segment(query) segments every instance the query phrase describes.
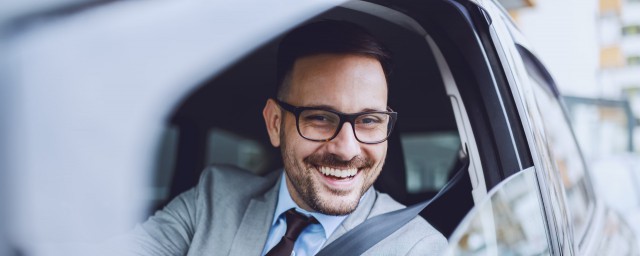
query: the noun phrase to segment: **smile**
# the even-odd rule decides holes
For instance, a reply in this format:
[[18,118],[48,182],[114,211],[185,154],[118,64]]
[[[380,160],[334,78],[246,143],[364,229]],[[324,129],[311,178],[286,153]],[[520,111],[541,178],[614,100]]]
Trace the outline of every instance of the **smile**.
[[328,176],[332,176],[338,178],[347,178],[355,176],[357,173],[357,168],[347,169],[344,170],[338,169],[323,166],[319,168],[319,170],[323,175]]

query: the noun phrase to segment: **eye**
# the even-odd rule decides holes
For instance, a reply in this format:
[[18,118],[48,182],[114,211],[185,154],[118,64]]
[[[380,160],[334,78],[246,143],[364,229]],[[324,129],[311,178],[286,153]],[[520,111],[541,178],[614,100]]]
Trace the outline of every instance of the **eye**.
[[371,115],[364,115],[359,117],[356,121],[358,124],[367,125],[374,125],[381,124],[383,121],[383,117],[382,119],[379,115],[373,114],[369,114]]
[[361,122],[365,124],[374,123],[380,123],[380,120],[373,118],[363,118]]
[[328,121],[329,118],[325,115],[311,115],[304,118],[307,120],[310,121]]
[[300,117],[300,121],[307,124],[320,125],[334,125],[334,124],[339,122],[339,117],[334,114],[333,113],[321,110],[308,110],[304,112],[303,112]]

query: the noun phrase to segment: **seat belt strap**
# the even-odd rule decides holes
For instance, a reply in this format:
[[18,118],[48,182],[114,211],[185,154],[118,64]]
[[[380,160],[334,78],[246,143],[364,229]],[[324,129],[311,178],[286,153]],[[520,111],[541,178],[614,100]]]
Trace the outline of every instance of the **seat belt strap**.
[[360,255],[402,227],[413,219],[426,207],[433,201],[440,197],[452,188],[464,176],[464,172],[468,171],[469,161],[469,156],[464,156],[462,160],[464,161],[462,166],[456,172],[456,173],[435,196],[428,200],[413,205],[409,207],[386,213],[368,219],[343,235],[325,247],[316,254],[318,256],[352,255]]

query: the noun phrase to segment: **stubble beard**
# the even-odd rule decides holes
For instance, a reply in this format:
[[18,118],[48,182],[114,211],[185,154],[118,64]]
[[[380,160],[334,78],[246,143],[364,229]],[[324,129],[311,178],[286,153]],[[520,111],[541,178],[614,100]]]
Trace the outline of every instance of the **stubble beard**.
[[[376,165],[369,159],[365,159],[359,156],[349,161],[343,161],[337,160],[335,156],[329,154],[321,155],[316,154],[305,157],[302,161],[296,161],[295,157],[295,152],[287,147],[282,135],[281,138],[281,152],[285,169],[285,173],[299,196],[307,206],[318,212],[329,215],[346,215],[352,213],[357,207],[361,198],[372,185],[376,178],[383,163]],[[357,167],[361,173],[357,175],[362,175],[363,183],[359,191],[355,192],[351,191],[338,190],[324,187],[324,197],[322,187],[318,182],[314,182],[314,178],[316,170],[310,167],[319,165],[334,166],[342,166]],[[349,195],[354,193],[358,193],[355,195]]]

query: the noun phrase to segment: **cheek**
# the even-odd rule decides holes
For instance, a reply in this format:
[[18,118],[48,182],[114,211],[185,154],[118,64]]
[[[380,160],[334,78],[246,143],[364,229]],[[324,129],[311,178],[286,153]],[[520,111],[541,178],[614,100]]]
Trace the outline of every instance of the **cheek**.
[[385,160],[387,151],[387,142],[386,142],[376,145],[368,145],[364,148],[364,152],[367,152],[367,156],[377,164],[379,164]]
[[304,158],[317,152],[318,152],[322,144],[320,143],[309,141],[301,137],[294,126],[293,129],[287,129],[284,135],[284,139],[283,143],[285,143],[288,150],[292,157],[297,161],[301,162]]

